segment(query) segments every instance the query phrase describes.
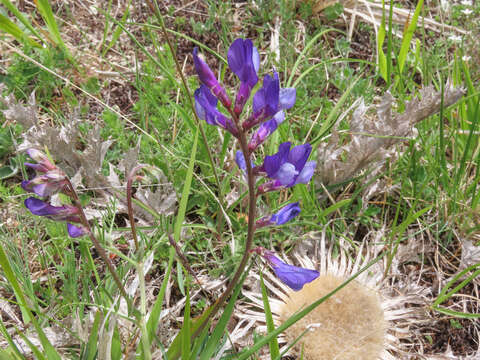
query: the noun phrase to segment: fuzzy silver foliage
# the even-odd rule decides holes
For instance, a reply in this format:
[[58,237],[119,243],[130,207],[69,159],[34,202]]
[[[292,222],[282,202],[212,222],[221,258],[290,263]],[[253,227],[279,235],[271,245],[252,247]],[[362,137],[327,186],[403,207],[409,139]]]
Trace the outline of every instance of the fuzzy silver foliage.
[[[415,98],[405,104],[405,111],[400,114],[392,114],[392,106],[395,98],[388,92],[384,95],[380,103],[376,108],[376,116],[369,116],[366,111],[370,108],[366,106],[361,98],[358,107],[356,108],[350,121],[350,130],[346,134],[334,129],[328,142],[320,145],[318,149],[318,164],[317,168],[318,178],[324,185],[331,185],[341,183],[352,178],[361,171],[369,167],[380,167],[388,156],[394,145],[414,134],[413,130],[415,125],[426,118],[439,112],[442,104],[442,95],[431,86],[421,89],[419,98]],[[462,88],[455,88],[447,84],[443,96],[443,107],[445,108],[454,104],[463,96],[464,92]],[[344,138],[348,133],[348,139]]]
[[[0,101],[6,109],[2,111],[7,120],[21,124],[26,129],[22,136],[23,140],[21,144],[17,145],[17,151],[24,151],[29,148],[48,149],[60,167],[70,176],[72,184],[78,189],[87,189],[95,191],[97,196],[94,202],[97,207],[104,208],[112,204],[112,198],[116,199],[116,211],[121,212],[126,212],[125,186],[127,180],[121,180],[117,173],[117,169],[126,174],[138,164],[139,144],[128,151],[118,165],[108,164],[110,172],[106,177],[102,172],[102,168],[107,151],[113,143],[112,139],[103,140],[101,134],[101,127],[97,124],[88,132],[88,142],[83,142],[80,126],[83,122],[75,111],[65,124],[61,126],[52,126],[45,122],[39,121],[37,108],[35,102],[35,97],[32,92],[27,104],[18,103],[12,94],[5,97],[0,96]],[[159,214],[168,215],[174,213],[177,200],[175,190],[161,170],[155,168],[154,171],[157,182],[155,192],[145,185],[138,190],[137,198]],[[154,217],[138,206],[134,206],[135,213],[143,224],[150,224]],[[0,92],[4,89],[0,87]]]

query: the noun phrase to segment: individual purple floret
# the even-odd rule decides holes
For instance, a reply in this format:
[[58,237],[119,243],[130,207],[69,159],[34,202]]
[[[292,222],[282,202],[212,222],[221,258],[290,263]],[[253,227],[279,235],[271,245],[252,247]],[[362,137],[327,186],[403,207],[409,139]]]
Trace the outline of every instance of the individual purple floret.
[[251,91],[258,81],[257,73],[259,68],[259,64],[260,60],[258,51],[250,39],[240,39],[235,40],[229,48],[227,56],[229,66],[232,71],[237,75],[241,82],[235,101],[234,111],[237,115],[241,114],[245,104],[250,96]]
[[31,180],[27,181],[22,181],[21,185],[24,190],[35,194],[42,197],[48,197],[59,192],[66,192],[68,182],[65,174],[52,163],[45,154],[35,149],[28,149],[27,154],[34,160],[38,162],[35,164],[26,162],[24,165],[34,169],[37,173],[37,176]]
[[31,158],[37,162],[37,164],[28,163],[24,163],[25,166],[28,166],[32,168],[36,171],[41,173],[45,173],[49,171],[57,169],[55,165],[49,160],[47,156],[40,151],[36,149],[29,149],[26,151],[30,158]]
[[81,225],[74,225],[69,222],[79,223],[81,222],[79,215],[79,209],[71,205],[53,206],[42,200],[33,197],[29,197],[24,202],[25,206],[29,209],[31,213],[38,216],[42,216],[55,221],[67,221],[67,229],[70,236],[74,238],[85,235],[88,231]]
[[80,222],[79,211],[75,206],[70,205],[54,206],[42,200],[38,199],[34,197],[28,197],[24,202],[25,206],[29,209],[32,214],[46,217],[52,220],[59,221]]
[[287,142],[280,144],[278,152],[271,156],[266,156],[263,165],[257,169],[257,172],[264,172],[272,180],[259,186],[258,193],[263,193],[293,186],[299,183],[307,184],[313,175],[316,165],[315,161],[306,162],[312,149],[310,144],[299,145],[290,149],[291,143]]
[[238,136],[238,132],[236,127],[233,122],[218,110],[217,106],[218,100],[212,93],[207,86],[202,84],[194,93],[195,103],[195,109],[197,114],[200,119],[205,120],[208,124],[220,126],[225,129],[232,133],[234,136]]
[[237,164],[237,165],[241,170],[246,171],[246,163],[245,158],[242,151],[238,150],[236,153],[235,160]]
[[[51,170],[46,173],[42,175],[37,176],[29,181],[22,181],[21,185],[24,190],[28,192],[32,192],[41,197],[48,197],[56,193],[61,192],[65,190],[68,182],[65,175],[61,170],[55,169],[56,170]],[[33,164],[25,163],[25,165],[29,166],[38,164]]]
[[251,250],[255,252],[264,257],[272,268],[276,276],[285,284],[295,291],[301,290],[305,284],[309,283],[316,279],[319,275],[319,272],[315,270],[307,269],[287,264],[282,261],[274,255],[274,252],[265,249],[261,247]]
[[285,114],[282,110],[273,116],[273,118],[261,124],[257,131],[253,135],[248,145],[249,151],[253,151],[266,140],[266,138],[276,130],[279,125],[283,122],[285,118]]
[[193,53],[194,64],[200,81],[208,87],[212,92],[221,102],[226,108],[231,108],[231,101],[228,96],[225,90],[222,86],[218,81],[213,72],[210,68],[198,55],[198,49],[199,48],[195,47]]
[[67,224],[67,230],[70,237],[75,238],[80,237],[87,234],[87,230],[83,226],[79,225],[78,226],[68,223]]
[[287,205],[281,209],[276,213],[269,217],[265,217],[261,219],[256,222],[256,228],[260,228],[265,226],[274,225],[282,225],[288,222],[297,216],[301,211],[298,201]]
[[252,104],[253,114],[242,125],[246,130],[270,118],[279,112],[291,108],[295,104],[296,96],[296,92],[295,88],[287,88],[281,89],[280,87],[278,73],[274,72],[273,77],[267,74],[264,78],[263,85],[254,95]]

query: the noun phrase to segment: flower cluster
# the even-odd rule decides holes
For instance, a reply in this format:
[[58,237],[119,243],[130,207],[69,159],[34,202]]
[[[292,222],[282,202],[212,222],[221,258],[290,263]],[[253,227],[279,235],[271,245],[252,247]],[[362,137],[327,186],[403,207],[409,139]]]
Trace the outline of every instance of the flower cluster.
[[[316,165],[316,161],[307,161],[313,148],[308,143],[294,146],[289,142],[280,143],[277,153],[266,157],[261,165],[256,166],[252,160],[251,155],[278,127],[285,119],[285,111],[294,106],[296,99],[296,90],[292,88],[280,88],[279,74],[275,71],[264,76],[262,85],[253,95],[250,115],[246,116],[244,121],[239,120],[253,91],[259,80],[258,72],[260,61],[258,50],[249,39],[236,39],[230,47],[227,55],[229,69],[239,78],[240,84],[233,104],[225,89],[208,65],[200,56],[196,47],[193,52],[194,65],[201,84],[194,94],[195,100],[195,110],[199,118],[211,125],[218,126],[229,132],[244,144],[242,150],[237,151],[235,159],[238,166],[247,177],[247,162],[251,164],[251,177],[262,177],[266,179],[256,190],[257,196],[273,191],[288,188],[300,183],[307,184],[313,175]],[[294,290],[298,290],[318,276],[318,272],[291,266],[283,263],[269,250],[254,251],[264,257],[271,266],[278,277]],[[297,216],[301,211],[298,201],[287,205],[272,215],[263,217],[255,222],[255,229],[272,225],[283,225]],[[219,101],[223,106],[225,113],[218,109]],[[248,141],[245,139],[251,129],[253,133]]]
[[47,156],[40,151],[35,149],[28,149],[27,153],[36,163],[25,162],[24,165],[33,169],[36,171],[36,175],[32,180],[26,181],[22,181],[21,185],[24,190],[45,199],[43,200],[33,197],[27,198],[24,202],[25,206],[29,209],[32,214],[45,217],[55,221],[66,221],[69,235],[74,238],[85,235],[87,231],[81,224],[81,219],[79,215],[79,210],[77,207],[70,205],[54,206],[50,204],[49,200],[52,195],[59,193],[63,193],[70,196],[68,185],[69,182],[64,172],[57,167],[49,160]]

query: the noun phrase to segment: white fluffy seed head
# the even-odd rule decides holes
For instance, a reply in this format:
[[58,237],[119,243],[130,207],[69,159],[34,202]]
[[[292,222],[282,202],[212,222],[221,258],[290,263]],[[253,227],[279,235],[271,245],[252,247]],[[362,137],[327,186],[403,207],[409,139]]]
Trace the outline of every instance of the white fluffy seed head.
[[[305,333],[297,344],[296,351],[303,354],[305,360],[372,360],[379,359],[384,348],[386,328],[386,322],[378,293],[358,282],[353,281],[318,306],[306,316],[285,331],[285,335],[289,343],[293,343],[301,334]],[[326,295],[343,283],[345,279],[331,275],[322,275],[314,281],[306,285],[298,292],[290,292],[287,301],[279,308],[279,320],[283,322],[297,312]]]

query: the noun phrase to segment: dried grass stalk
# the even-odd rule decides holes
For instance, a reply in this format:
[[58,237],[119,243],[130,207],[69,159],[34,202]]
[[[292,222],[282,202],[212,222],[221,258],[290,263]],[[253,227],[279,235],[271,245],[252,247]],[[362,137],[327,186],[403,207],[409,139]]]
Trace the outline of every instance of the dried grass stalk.
[[[436,92],[433,87],[429,86],[420,90],[420,98],[415,98],[405,105],[406,109],[403,113],[392,116],[393,96],[388,92],[384,95],[381,102],[377,107],[377,116],[367,116],[368,109],[361,98],[350,122],[349,139],[345,140],[345,134],[334,129],[328,142],[320,145],[318,149],[318,164],[317,171],[319,175],[319,180],[325,185],[331,185],[344,182],[353,177],[359,172],[370,166],[380,166],[389,155],[389,150],[396,144],[413,134],[412,130],[415,125],[424,119],[439,112],[442,104],[442,96],[440,92]],[[465,91],[461,88],[455,88],[447,84],[443,96],[443,108],[455,104],[463,95]]]

